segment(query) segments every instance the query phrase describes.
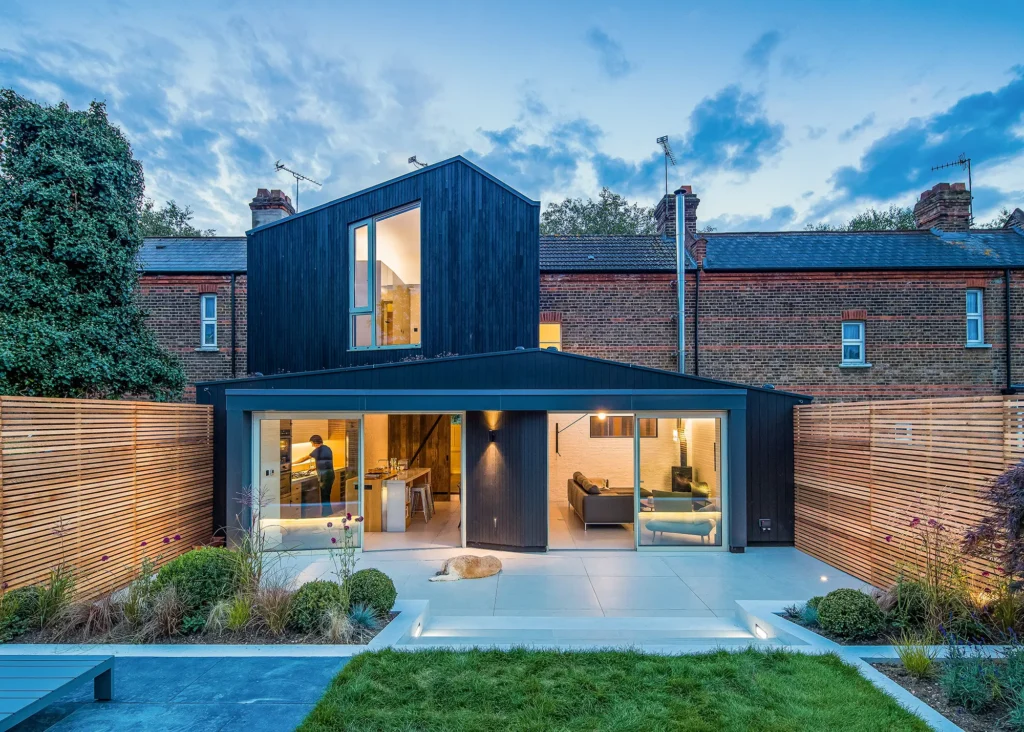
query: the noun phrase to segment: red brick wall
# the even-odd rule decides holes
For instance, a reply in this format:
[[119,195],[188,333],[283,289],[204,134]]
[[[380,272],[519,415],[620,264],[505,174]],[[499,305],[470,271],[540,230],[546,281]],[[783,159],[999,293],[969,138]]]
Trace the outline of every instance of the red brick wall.
[[[770,383],[779,388],[813,395],[820,401],[926,397],[997,393],[1005,384],[1004,290],[1002,277],[986,272],[751,273],[743,274],[702,273],[700,287],[699,375],[755,385]],[[542,275],[541,294],[542,309],[562,313],[564,350],[666,369],[676,369],[675,286],[672,274],[642,275]],[[840,324],[845,310],[865,310],[866,358],[871,368],[841,368]],[[965,349],[965,289],[983,284],[985,289],[985,339],[992,349]],[[1024,381],[1024,273],[1013,284],[1014,381]],[[695,275],[687,275],[687,371],[694,374],[693,351],[694,335]]]
[[[192,403],[195,399],[194,382],[231,378],[231,275],[203,275],[144,275],[140,281],[139,302],[148,314],[147,325],[155,332],[158,341],[164,348],[178,356],[183,364],[189,381],[183,401]],[[242,377],[246,372],[246,276],[238,275],[235,286],[237,331],[235,341],[236,348],[235,359],[237,374]],[[217,295],[217,318],[218,330],[216,351],[200,351],[200,294],[212,293]]]

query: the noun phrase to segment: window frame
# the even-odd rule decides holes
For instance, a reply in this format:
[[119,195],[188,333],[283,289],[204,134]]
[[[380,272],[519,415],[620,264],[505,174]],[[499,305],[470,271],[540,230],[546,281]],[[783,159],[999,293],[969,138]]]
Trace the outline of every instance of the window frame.
[[[965,293],[965,311],[966,315],[965,328],[965,345],[970,346],[979,346],[985,344],[984,311],[984,288],[968,288]],[[970,325],[972,320],[977,322],[978,328],[978,339],[970,339]],[[972,313],[970,309],[970,299],[972,294],[977,294],[977,299],[978,307],[976,312]]]
[[[217,298],[217,293],[203,293],[200,297],[200,349],[214,349],[218,348]],[[206,327],[213,324],[213,339],[212,343],[206,342]],[[209,300],[213,300],[213,308],[214,314],[212,318],[206,316],[206,304]]]
[[552,345],[554,345],[558,351],[562,351],[562,324],[559,322],[541,322],[539,326],[555,326],[558,330],[558,338],[557,343],[550,341],[545,341],[539,338],[538,344],[540,348],[545,350]]
[[[841,322],[841,366],[862,366],[867,365],[866,358],[866,329],[864,320],[845,320]],[[846,347],[855,345],[859,347],[860,358],[856,360],[846,359]],[[859,337],[855,338],[847,338],[845,334],[847,325],[856,325],[859,329]]]
[[[638,418],[634,424],[634,415],[607,415],[603,421],[599,416],[593,413],[590,417],[590,439],[634,439],[633,431],[640,430],[642,439],[656,439],[658,435],[658,418]],[[630,426],[630,434],[595,434],[594,425],[609,425],[614,423],[610,420],[622,420],[621,424]],[[653,434],[643,434],[639,424],[642,420],[649,425],[653,423]]]
[[[377,308],[376,295],[376,226],[377,222],[417,209],[421,209],[421,201],[416,201],[373,216],[362,219],[349,225],[348,236],[348,284],[349,294],[348,311],[349,351],[358,351],[402,349],[421,349],[423,340],[422,303],[422,291],[419,329],[420,343],[381,345],[377,344]],[[355,263],[356,259],[355,232],[363,226],[367,226],[367,306],[355,306]],[[370,345],[355,345],[356,332],[354,325],[355,318],[360,315],[369,315],[371,324],[370,329]],[[420,242],[421,268],[420,275],[422,289],[422,217],[421,219]]]

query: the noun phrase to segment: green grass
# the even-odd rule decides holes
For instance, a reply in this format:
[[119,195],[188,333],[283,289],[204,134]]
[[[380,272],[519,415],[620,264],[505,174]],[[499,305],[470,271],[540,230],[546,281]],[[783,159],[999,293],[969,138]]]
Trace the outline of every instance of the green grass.
[[815,656],[776,651],[715,652],[701,655],[670,657],[629,652],[483,651],[462,652],[434,650],[411,653],[387,650],[356,656],[336,678],[300,728],[301,732],[399,730],[515,732],[521,730],[644,730],[715,730],[928,730],[927,726],[834,655]]

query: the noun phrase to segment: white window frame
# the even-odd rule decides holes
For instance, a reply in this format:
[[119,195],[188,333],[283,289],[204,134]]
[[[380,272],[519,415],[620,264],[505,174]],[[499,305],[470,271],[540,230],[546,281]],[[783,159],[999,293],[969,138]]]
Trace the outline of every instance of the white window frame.
[[[966,290],[965,297],[965,308],[966,316],[965,331],[966,345],[971,346],[979,346],[985,344],[984,322],[984,290],[980,288],[971,288]],[[975,340],[970,338],[969,333],[970,323],[976,320],[978,327],[978,338]],[[972,313],[970,309],[970,300],[972,294],[976,294],[978,305],[977,311]]]
[[[200,298],[200,342],[201,348],[217,348],[217,294],[202,294]],[[213,300],[213,306],[214,316],[210,318],[206,316],[206,305],[209,300]],[[213,338],[212,342],[206,342],[206,326],[213,324]]]
[[[862,366],[866,365],[865,323],[861,320],[844,320],[841,325],[841,351],[842,361],[841,365],[846,366]],[[846,359],[846,346],[855,345],[859,347],[860,351],[860,358],[855,360]],[[859,329],[859,338],[846,338],[845,334],[847,325],[856,325]]]
[[[418,201],[362,220],[349,225],[348,250],[349,273],[348,277],[349,299],[349,350],[418,349],[422,347],[423,322],[422,304],[419,328],[421,343],[382,345],[377,344],[377,304],[375,296],[376,290],[376,224],[380,221],[409,211],[421,208],[421,203]],[[363,226],[367,227],[367,306],[355,306],[355,232]],[[356,315],[370,315],[370,346],[356,346],[355,341],[356,333],[353,325]],[[420,239],[421,269],[420,277],[422,282],[422,223],[421,225]]]

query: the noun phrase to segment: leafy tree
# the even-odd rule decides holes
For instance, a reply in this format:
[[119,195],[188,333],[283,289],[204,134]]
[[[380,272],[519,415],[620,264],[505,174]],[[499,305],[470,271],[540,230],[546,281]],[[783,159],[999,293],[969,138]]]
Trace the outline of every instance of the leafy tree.
[[1004,227],[1009,220],[1012,214],[1011,210],[1007,207],[1003,206],[995,217],[989,222],[978,224],[978,228],[987,229],[999,229]]
[[162,351],[145,325],[143,312],[133,299],[138,281],[136,257],[142,243],[139,221],[144,187],[142,165],[132,157],[131,146],[120,130],[108,122],[104,104],[93,102],[87,111],[72,111],[65,102],[53,107],[38,105],[7,88],[0,90],[0,313],[0,393],[54,397],[111,397],[134,395],[165,399],[177,397],[185,384],[185,375],[174,357]]
[[893,204],[886,210],[878,210],[872,207],[854,216],[844,225],[833,225],[826,223],[808,224],[805,230],[814,231],[874,231],[915,230],[916,226],[912,207],[903,207]]
[[999,476],[989,487],[984,497],[992,508],[978,524],[967,531],[964,536],[963,549],[967,554],[984,558],[997,563],[1008,579],[1019,581],[1024,579],[1024,460]]
[[604,187],[601,191],[597,201],[592,199],[568,198],[562,202],[549,204],[541,217],[541,234],[547,236],[633,235],[655,234],[656,228],[653,208],[630,203],[622,196]]
[[193,210],[188,206],[180,207],[173,199],[168,201],[163,208],[157,208],[153,200],[146,199],[140,214],[140,222],[142,237],[193,237],[214,236],[216,231],[212,229],[200,230],[190,224],[193,217]]

